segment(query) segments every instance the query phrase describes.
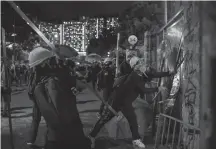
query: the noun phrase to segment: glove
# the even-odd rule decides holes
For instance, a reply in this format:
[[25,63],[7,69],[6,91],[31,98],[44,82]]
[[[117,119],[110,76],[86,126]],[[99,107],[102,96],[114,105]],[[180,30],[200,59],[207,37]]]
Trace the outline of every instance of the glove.
[[168,89],[166,87],[162,86],[161,86],[159,87],[158,88],[159,93],[160,92],[164,92],[164,90],[167,94],[168,93]]
[[119,114],[116,119],[116,122],[122,121],[121,120],[123,117],[124,116]]
[[71,90],[72,92],[75,96],[79,94],[79,91],[74,87],[72,87]]

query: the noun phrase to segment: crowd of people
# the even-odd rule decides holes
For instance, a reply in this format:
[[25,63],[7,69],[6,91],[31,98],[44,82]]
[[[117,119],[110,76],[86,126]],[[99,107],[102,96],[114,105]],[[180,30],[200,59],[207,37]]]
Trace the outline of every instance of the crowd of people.
[[11,81],[12,85],[15,81],[15,85],[18,86],[20,86],[24,84],[27,84],[28,82],[29,71],[28,71],[29,69],[27,64],[21,64],[18,62],[13,64],[12,63],[10,71]]
[[[8,77],[10,77],[6,80],[8,80],[10,85],[8,86],[14,85],[12,86],[21,87],[24,85],[27,85],[28,83],[29,69],[27,64],[22,64],[18,62],[14,62],[16,63],[8,63],[7,65]],[[2,116],[4,117],[8,117],[8,104],[10,100],[8,99],[8,95],[7,95],[9,90],[4,84],[6,81],[5,74],[5,70],[6,70],[4,66],[5,61],[2,58],[1,77],[2,77],[1,81],[2,101],[3,108],[2,111]]]
[[[117,112],[122,112],[126,119],[128,120],[133,140],[132,142],[133,146],[143,149],[145,146],[139,134],[137,121],[132,102],[140,95],[156,92],[163,89],[162,87],[150,88],[146,88],[145,84],[155,78],[170,76],[175,74],[175,70],[166,72],[157,72],[152,68],[142,64],[142,60],[133,54],[119,58],[120,70],[116,77],[116,69],[111,58],[107,58],[102,62],[95,62],[83,68],[84,73],[76,73],[82,70],[78,65],[77,67],[74,61],[62,59],[52,53],[45,47],[41,46],[37,46],[29,53],[29,66],[16,64],[10,68],[11,76],[11,80],[20,85],[23,82],[28,82],[28,92],[29,98],[33,103],[33,117],[31,127],[29,131],[30,139],[26,141],[29,146],[34,145],[37,135],[39,124],[43,115],[47,125],[46,142],[45,149],[70,149],[76,147],[76,149],[88,149],[95,147],[95,138],[101,129],[108,121],[112,119],[115,115],[106,104],[110,106]],[[103,91],[103,99],[106,103],[102,102],[98,116],[98,120],[88,136],[85,136],[82,123],[80,119],[76,104],[76,95],[84,88],[85,84],[91,82],[93,90],[96,92]]]

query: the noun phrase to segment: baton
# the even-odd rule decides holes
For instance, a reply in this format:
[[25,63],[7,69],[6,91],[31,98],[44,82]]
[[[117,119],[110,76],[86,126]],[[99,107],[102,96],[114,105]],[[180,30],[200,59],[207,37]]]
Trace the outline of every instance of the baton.
[[[114,115],[118,117],[119,116],[121,116],[117,113],[119,112],[117,112],[106,102],[104,100],[98,93],[99,92],[97,92],[91,88],[91,86],[85,82],[83,82],[92,93],[94,93],[94,94],[98,99],[102,101],[102,102]],[[81,73],[77,72],[75,72],[81,76],[83,76]]]
[[[83,82],[87,87],[98,99],[102,101],[103,104],[114,114],[117,118],[120,117],[120,119],[117,119],[117,122],[119,122],[121,120],[124,118],[124,115],[119,115],[118,112],[117,112],[106,102],[104,100],[98,93],[99,92],[97,92],[91,88],[91,86],[85,82]],[[124,133],[124,132],[121,128],[119,124],[120,123],[117,123],[118,129],[119,127],[118,131],[119,129],[122,133],[123,135]],[[75,72],[81,76],[83,76],[81,73],[77,72]]]

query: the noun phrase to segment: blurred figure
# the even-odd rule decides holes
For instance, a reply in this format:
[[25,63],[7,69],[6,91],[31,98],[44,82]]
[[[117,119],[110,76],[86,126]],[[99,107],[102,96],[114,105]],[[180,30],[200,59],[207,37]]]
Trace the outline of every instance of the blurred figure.
[[24,64],[21,64],[20,67],[20,84],[23,85],[21,84],[25,83],[25,74],[26,68]]
[[[106,59],[105,59],[103,67],[101,71],[99,72],[98,77],[97,84],[99,92],[102,88],[103,92],[103,98],[106,103],[108,101],[108,97],[109,97],[113,89],[113,85],[115,76],[115,70],[111,67],[112,65],[112,59],[108,58]],[[100,115],[101,115],[104,108],[104,104],[102,102],[101,104],[100,111],[98,116],[100,117]]]
[[97,75],[101,70],[101,69],[98,63],[96,62],[94,62],[91,69],[91,78],[92,84],[94,91],[96,89]]
[[26,83],[27,85],[29,81],[30,69],[29,67],[25,65],[24,78],[25,85]]
[[86,73],[85,77],[87,82],[90,82],[92,77],[91,74],[92,76],[92,67],[88,65],[87,67],[86,65]]
[[133,71],[132,68],[131,69],[129,62],[130,64],[130,59],[135,55],[131,54],[127,56],[125,60],[122,61],[122,63],[120,63],[120,72],[119,76],[123,76],[129,74]]
[[17,87],[18,81],[17,80],[15,68],[17,66],[13,63],[11,66],[10,70],[11,74],[11,83],[12,85],[15,80],[15,82]]
[[69,149],[73,148],[80,149],[90,149],[90,144],[89,140],[85,136],[83,130],[82,125],[76,105],[76,97],[71,90],[76,87],[76,78],[70,75],[70,70],[64,65],[64,61],[58,59],[48,50],[41,47],[37,47],[31,52],[29,56],[30,67],[35,69],[35,74],[36,78],[33,80],[35,81],[34,86],[31,91],[33,99],[36,103],[40,111],[46,122],[48,131],[47,132],[46,140],[45,149]]
[[19,63],[17,62],[15,65],[15,69],[16,79],[17,81],[16,86],[21,86],[21,67]]
[[4,63],[6,63],[7,62],[3,61],[2,60],[1,69],[1,92],[2,106],[3,108],[2,113],[2,117],[8,117],[9,115],[9,105],[11,101],[10,96],[11,92],[10,85],[8,87],[8,83],[7,81],[9,81],[10,84],[10,80],[7,80],[6,80],[6,76],[4,75],[6,75],[5,71],[8,71],[9,72],[9,76],[8,78],[10,79],[10,70],[8,66],[6,68]]

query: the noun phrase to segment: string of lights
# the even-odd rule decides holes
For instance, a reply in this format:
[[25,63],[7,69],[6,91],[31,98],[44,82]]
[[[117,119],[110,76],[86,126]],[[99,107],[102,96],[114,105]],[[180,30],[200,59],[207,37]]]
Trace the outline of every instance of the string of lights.
[[[89,43],[89,40],[93,37],[98,38],[99,35],[101,35],[104,28],[104,19],[102,18],[85,18],[85,20],[81,22],[79,21],[73,21],[63,22],[63,43],[70,46],[76,50],[80,52],[84,52],[87,47]],[[60,35],[61,33],[60,24],[55,24],[43,22],[39,22],[38,27],[39,25],[39,28],[52,43],[56,44],[60,44]],[[107,29],[114,28],[118,27],[118,18],[108,18],[106,23]],[[84,46],[82,45],[85,44]]]

